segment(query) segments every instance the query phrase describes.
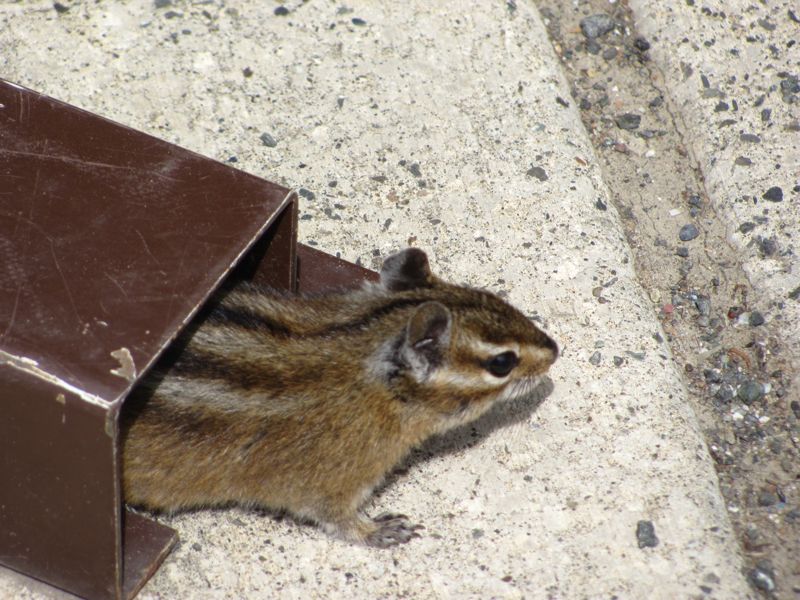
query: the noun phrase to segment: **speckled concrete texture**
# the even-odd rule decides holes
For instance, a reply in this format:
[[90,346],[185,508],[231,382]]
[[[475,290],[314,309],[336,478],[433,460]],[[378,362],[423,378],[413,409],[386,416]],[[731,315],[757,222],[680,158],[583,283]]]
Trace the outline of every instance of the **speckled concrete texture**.
[[745,271],[759,294],[758,307],[768,320],[782,320],[783,351],[794,365],[793,399],[800,399],[800,271],[797,255],[800,240],[800,6],[792,0],[758,3],[743,0],[663,3],[657,0],[630,0],[638,29],[652,41],[651,54],[669,82],[669,93],[684,126],[685,138],[705,178],[706,192],[718,216],[727,225],[730,242],[738,248]]
[[[2,76],[273,180],[302,189],[301,240],[375,268],[388,253],[412,243],[429,251],[434,269],[446,278],[492,289],[542,321],[564,350],[539,398],[497,410],[474,426],[435,441],[392,477],[368,511],[402,511],[426,526],[425,536],[393,550],[376,550],[342,544],[312,527],[248,510],[202,511],[162,519],[177,529],[183,541],[141,593],[143,598],[471,597],[548,598],[670,598],[702,595],[702,585],[718,598],[746,597],[749,593],[711,462],[650,305],[637,282],[624,238],[588,141],[536,11],[525,3],[431,3],[418,1],[345,5],[319,1],[287,4],[288,14],[274,14],[275,4],[263,2],[139,3],[29,3],[0,6],[0,70]],[[46,598],[57,594],[15,575],[0,574],[0,596]],[[639,548],[636,531],[640,520],[653,524],[658,545]]]

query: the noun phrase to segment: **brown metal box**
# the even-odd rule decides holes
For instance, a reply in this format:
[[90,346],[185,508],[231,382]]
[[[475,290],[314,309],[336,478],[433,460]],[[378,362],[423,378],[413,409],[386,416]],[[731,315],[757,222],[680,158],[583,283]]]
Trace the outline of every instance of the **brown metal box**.
[[225,277],[261,280],[279,289],[311,291],[374,278],[374,273],[296,243],[297,199],[289,190],[126,127],[7,82],[0,80],[0,421],[0,564],[91,599],[131,598],[157,568],[177,539],[174,531],[122,507],[117,421],[124,401],[137,382]]

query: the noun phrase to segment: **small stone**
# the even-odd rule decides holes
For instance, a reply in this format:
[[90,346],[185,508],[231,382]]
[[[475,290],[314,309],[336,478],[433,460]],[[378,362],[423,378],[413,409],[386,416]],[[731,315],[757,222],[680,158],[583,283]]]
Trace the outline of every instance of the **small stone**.
[[298,190],[298,194],[302,197],[312,202],[315,198],[315,194],[311,191],[305,188],[301,188]]
[[761,120],[762,122],[767,123],[770,121],[771,116],[771,112],[772,112],[770,108],[765,108],[763,109],[762,109],[760,114]]
[[758,236],[756,240],[759,247],[759,250],[764,257],[769,257],[774,255],[778,250],[778,246],[777,242],[773,237],[767,238],[762,237]]
[[779,202],[783,201],[783,191],[781,187],[777,186],[772,186],[763,194],[762,198],[769,201],[775,202]]
[[730,106],[729,104],[723,101],[719,101],[717,105],[715,106],[714,111],[715,112],[729,111]]
[[758,19],[757,20],[758,24],[763,28],[768,31],[773,31],[775,30],[777,26],[773,23],[768,20],[769,19],[760,18]]
[[709,298],[704,296],[698,296],[694,301],[695,306],[698,311],[701,315],[708,316],[710,313],[710,306],[711,306]]
[[485,534],[483,530],[481,529],[476,528],[471,531],[473,539],[477,539],[482,538]]
[[659,95],[652,99],[649,103],[649,107],[652,108],[657,108],[661,106],[661,104],[662,106],[664,101],[663,96]]
[[598,198],[595,203],[595,206],[598,210],[605,211],[607,210],[607,204],[601,199],[603,198]]
[[756,311],[752,311],[749,316],[749,324],[751,327],[755,327],[763,325],[765,323],[765,319],[761,312]]
[[748,577],[753,586],[760,590],[770,592],[775,590],[775,585],[774,578],[768,573],[760,568],[754,568],[749,572]]
[[277,147],[277,141],[270,134],[265,132],[261,134],[260,139],[265,146],[270,147]]
[[745,404],[750,405],[762,398],[764,394],[764,388],[760,383],[753,381],[748,381],[741,385],[737,391],[737,397]]
[[583,98],[582,98],[579,104],[579,108],[582,110],[587,110],[591,109],[592,105],[592,103],[588,100],[589,99],[585,97]]
[[548,181],[549,177],[546,172],[542,167],[538,166],[534,166],[529,169],[526,173],[526,175],[537,178],[540,182]]
[[742,307],[738,306],[731,306],[728,310],[727,315],[730,320],[737,319],[741,315],[743,311]]
[[729,385],[723,383],[718,389],[715,394],[715,398],[724,403],[728,403],[732,401],[734,394],[733,388]]
[[676,249],[676,255],[683,258],[688,258],[689,254],[689,250],[686,246],[681,246]]
[[367,24],[365,20],[361,18],[355,17],[351,19],[351,23],[356,26],[364,26]]
[[254,73],[250,67],[245,67],[242,72],[244,77],[247,78],[251,78]]
[[794,400],[790,402],[790,407],[795,416],[799,421],[800,419],[800,402]]
[[413,163],[408,166],[408,170],[412,175],[413,176],[417,178],[421,177],[422,175],[419,164],[415,162],[416,163]]
[[600,13],[583,18],[580,22],[580,29],[585,37],[592,40],[602,36],[613,30],[616,24],[615,20],[610,16],[604,13]]
[[692,194],[688,199],[688,203],[692,206],[698,207],[702,207],[703,205],[702,199],[700,195],[696,194]]
[[602,56],[604,60],[608,61],[613,60],[617,55],[618,52],[616,48],[611,47],[603,51]]
[[751,143],[760,143],[761,139],[758,135],[747,133],[740,133],[740,140]]
[[57,13],[61,14],[66,13],[69,9],[69,7],[59,2],[54,2],[53,7]]
[[652,522],[653,521],[641,520],[637,523],[636,535],[639,548],[654,547],[658,545],[659,541],[656,535],[654,526]]
[[800,80],[795,76],[789,76],[785,78],[780,82],[781,93],[785,97],[789,95],[800,93]]
[[624,358],[619,356],[614,356],[613,359],[613,363],[615,367],[619,367],[623,365],[624,363]]
[[765,490],[759,493],[758,502],[759,506],[766,507],[772,506],[778,503],[779,499],[778,499],[777,495],[769,491]]
[[592,39],[591,39],[586,42],[585,48],[589,54],[596,55],[600,53],[601,47],[599,43]]
[[191,546],[193,550],[198,551],[198,552],[202,550],[202,546],[198,543],[196,542]]
[[736,165],[741,166],[750,166],[753,164],[751,159],[743,156],[739,156],[734,161]]
[[700,232],[697,227],[693,224],[687,224],[680,228],[679,235],[679,239],[684,242],[693,240],[698,237]]
[[637,37],[634,41],[634,48],[640,52],[645,52],[649,50],[651,46],[649,42],[645,38],[641,37]]
[[638,128],[640,124],[641,120],[641,116],[637,114],[633,113],[623,113],[625,114],[618,115],[615,119],[616,124],[620,129],[627,130],[633,130]]
[[745,234],[755,229],[756,225],[756,224],[752,222],[747,221],[742,223],[741,223],[738,229],[741,233]]
[[172,4],[171,0],[154,0],[154,5],[156,9],[164,8],[165,7],[169,6]]
[[275,8],[273,12],[275,16],[287,16],[290,12],[288,8],[284,6],[279,6]]
[[599,365],[602,359],[602,355],[599,351],[595,351],[591,356],[589,359],[589,361],[592,365],[597,366]]

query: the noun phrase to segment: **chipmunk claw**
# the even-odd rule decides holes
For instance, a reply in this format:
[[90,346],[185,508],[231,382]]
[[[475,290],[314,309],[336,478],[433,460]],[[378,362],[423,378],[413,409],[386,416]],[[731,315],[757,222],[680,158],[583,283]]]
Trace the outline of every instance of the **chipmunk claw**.
[[384,513],[372,519],[376,526],[375,531],[368,535],[366,541],[368,545],[380,548],[386,548],[401,544],[408,543],[411,539],[422,537],[417,531],[425,528],[421,525],[411,523],[406,515],[394,513]]

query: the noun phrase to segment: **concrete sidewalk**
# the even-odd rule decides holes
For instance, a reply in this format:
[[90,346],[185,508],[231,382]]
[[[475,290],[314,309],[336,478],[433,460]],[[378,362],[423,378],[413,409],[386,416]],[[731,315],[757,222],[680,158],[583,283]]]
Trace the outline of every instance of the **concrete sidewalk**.
[[680,114],[691,152],[705,178],[706,192],[718,218],[727,226],[728,240],[738,249],[743,267],[759,296],[755,301],[768,322],[778,321],[783,350],[791,367],[793,399],[800,400],[800,270],[796,253],[800,242],[800,49],[797,45],[800,32],[800,6],[790,0],[783,0],[766,4],[737,0],[709,3],[680,2],[667,6],[657,0],[630,0],[638,30],[653,42],[651,53],[669,85],[669,93]]
[[[551,373],[555,388],[539,407],[515,406],[429,448],[376,499],[369,512],[400,511],[425,524],[425,537],[388,552],[344,545],[307,526],[242,510],[193,512],[164,520],[179,531],[182,542],[142,593],[143,598],[401,597],[670,598],[700,595],[735,599],[752,593],[741,574],[741,562],[710,459],[651,307],[636,279],[628,249],[591,148],[537,12],[525,3],[433,3],[418,1],[343,7],[319,2],[287,4],[288,14],[275,15],[275,4],[251,1],[230,5],[177,3],[71,4],[65,12],[48,3],[0,6],[0,76],[219,159],[235,161],[235,167],[302,190],[301,240],[375,268],[388,253],[412,243],[429,251],[434,269],[444,277],[499,291],[528,313],[537,315],[564,349]],[[0,596],[48,598],[58,594],[4,571],[0,576]],[[652,522],[659,544],[639,548],[637,523]]]

